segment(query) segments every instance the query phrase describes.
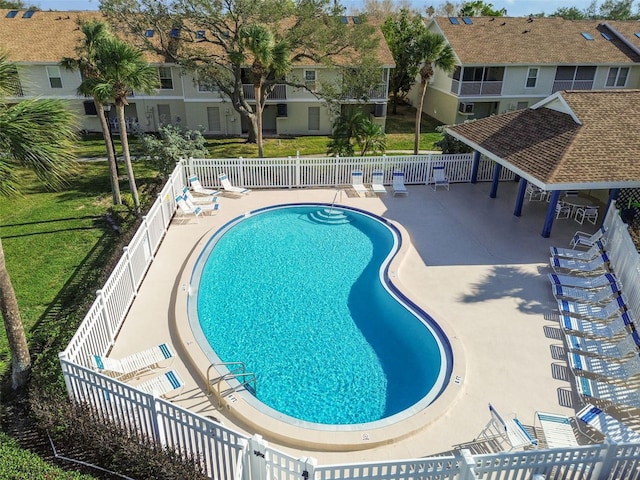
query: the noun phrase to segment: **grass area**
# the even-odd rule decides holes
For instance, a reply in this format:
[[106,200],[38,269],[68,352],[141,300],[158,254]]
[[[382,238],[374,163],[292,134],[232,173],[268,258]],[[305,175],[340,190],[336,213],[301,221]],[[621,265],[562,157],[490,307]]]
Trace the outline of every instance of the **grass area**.
[[[264,138],[264,157],[281,157],[294,156],[298,153],[302,155],[325,155],[329,140],[328,136],[298,136],[283,138]],[[390,107],[386,122],[387,144],[387,151],[391,152],[406,150],[413,151],[414,139],[415,109],[407,105],[400,105],[395,115],[391,113]],[[212,158],[235,158],[239,157],[254,158],[258,155],[257,145],[247,143],[245,138],[231,137],[219,138],[207,138],[207,147]],[[106,156],[106,149],[103,137],[99,134],[88,134],[78,144],[76,151],[78,157],[93,158]],[[441,124],[437,120],[422,114],[420,150],[440,150],[434,144],[443,137],[434,129]],[[120,155],[121,147],[119,137],[115,136],[114,141],[116,152]],[[138,139],[132,135],[130,139],[132,153],[134,152]]]
[[[70,178],[67,189],[60,192],[49,192],[44,189],[33,174],[27,171],[21,173],[24,183],[23,196],[10,199],[0,197],[0,232],[8,270],[17,297],[23,323],[28,337],[32,338],[51,305],[62,290],[105,234],[109,232],[103,217],[111,205],[111,192],[106,161],[80,163],[78,173]],[[0,335],[0,374],[6,374],[10,367],[10,358],[6,336],[3,328]],[[135,168],[139,185],[152,182],[157,173],[137,161]],[[123,192],[127,191],[128,182],[122,181],[121,186]]]

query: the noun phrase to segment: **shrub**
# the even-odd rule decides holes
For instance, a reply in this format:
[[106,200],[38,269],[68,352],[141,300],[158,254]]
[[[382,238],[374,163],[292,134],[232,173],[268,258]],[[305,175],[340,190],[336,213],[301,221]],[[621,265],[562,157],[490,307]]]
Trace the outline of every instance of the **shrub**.
[[443,134],[443,138],[433,144],[441,149],[443,154],[448,154],[469,153],[473,151],[471,147],[464,143],[456,139],[445,131],[446,126],[439,126],[435,128],[439,132]]
[[172,172],[179,158],[184,157],[205,158],[210,155],[206,147],[206,142],[201,131],[195,130],[187,130],[181,127],[172,125],[166,125],[159,128],[158,136],[145,134],[144,132],[139,132],[138,135],[141,141],[139,148],[139,155],[159,170],[162,175],[166,176]]

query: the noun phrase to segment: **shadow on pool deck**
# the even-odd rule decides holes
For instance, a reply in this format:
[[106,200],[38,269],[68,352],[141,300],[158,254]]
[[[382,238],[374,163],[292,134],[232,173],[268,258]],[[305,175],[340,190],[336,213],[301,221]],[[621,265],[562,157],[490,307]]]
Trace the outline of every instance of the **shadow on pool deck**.
[[[532,426],[535,410],[573,415],[578,407],[562,355],[563,345],[560,337],[550,334],[557,326],[555,302],[546,277],[550,246],[566,246],[575,230],[589,230],[571,220],[556,220],[550,239],[541,236],[547,203],[525,202],[521,218],[513,217],[517,182],[501,182],[496,200],[489,198],[490,184],[452,184],[450,191],[433,191],[429,186],[409,186],[409,196],[352,197],[344,193],[338,194],[336,203],[365,209],[402,225],[410,238],[405,256],[394,262],[392,275],[407,295],[435,319],[448,336],[454,350],[454,366],[451,381],[444,394],[431,405],[422,419],[426,427],[406,438],[392,444],[348,453],[298,449],[278,444],[268,432],[259,432],[276,447],[298,456],[314,456],[323,464],[430,456],[473,441],[489,419],[488,402],[503,413],[515,412],[524,424]],[[186,387],[173,401],[200,414],[217,417],[227,426],[251,435],[256,432],[245,425],[235,425],[233,416],[216,410],[206,391],[203,379],[208,363],[200,359],[194,365],[185,358],[204,358],[193,340],[185,337],[186,313],[183,308],[193,260],[216,229],[231,219],[257,208],[276,204],[300,202],[332,202],[337,193],[334,189],[256,190],[242,198],[220,198],[220,212],[214,216],[172,223],[118,337],[111,355],[121,356],[161,342],[171,342],[180,356],[172,366],[186,381]],[[234,273],[231,265],[229,272],[220,272],[220,282]],[[367,448],[365,440],[358,448]]]

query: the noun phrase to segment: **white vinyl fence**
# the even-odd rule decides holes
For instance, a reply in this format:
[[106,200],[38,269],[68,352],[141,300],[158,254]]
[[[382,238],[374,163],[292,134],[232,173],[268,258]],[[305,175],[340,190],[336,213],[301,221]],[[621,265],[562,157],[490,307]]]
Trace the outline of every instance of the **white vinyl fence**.
[[[320,158],[189,160],[180,161],[102,289],[97,292],[96,299],[67,348],[58,355],[70,399],[92,404],[102,417],[120,425],[133,435],[151,440],[194,457],[209,478],[225,480],[335,480],[348,478],[382,480],[508,480],[530,479],[603,480],[640,479],[640,444],[620,445],[603,444],[561,449],[474,455],[467,450],[451,456],[340,465],[319,465],[314,458],[295,458],[270,446],[258,436],[247,438],[209,418],[196,414],[90,369],[90,355],[109,352],[175,212],[175,196],[181,193],[189,175],[197,174],[204,186],[218,186],[217,174],[227,173],[234,184],[255,188],[285,188],[349,184],[352,168],[362,169],[367,179],[374,168],[383,168],[388,182],[393,169],[402,169],[407,177],[407,183],[427,183],[433,164],[444,164],[450,182],[470,181],[473,158],[469,155],[430,155],[425,156],[354,158]],[[603,221],[608,237],[607,249],[615,272],[620,278],[632,309],[640,308],[640,258],[613,204]],[[480,160],[478,181],[492,180],[493,162]],[[505,174],[503,180],[513,180],[513,175]]]

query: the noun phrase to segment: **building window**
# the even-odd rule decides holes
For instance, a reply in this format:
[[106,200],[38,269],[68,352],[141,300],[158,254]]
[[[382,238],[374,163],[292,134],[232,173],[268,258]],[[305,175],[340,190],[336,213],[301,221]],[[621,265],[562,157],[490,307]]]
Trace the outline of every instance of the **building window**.
[[320,130],[320,107],[308,107],[308,131],[316,131]]
[[625,87],[629,71],[629,67],[611,67],[609,70],[606,82],[606,87]]
[[60,69],[58,66],[48,66],[46,67],[50,85],[51,88],[62,88],[62,81]]
[[160,89],[173,89],[173,82],[171,72],[171,68],[167,67],[159,67],[158,69],[160,84]]
[[516,110],[522,110],[528,108],[528,102],[524,101],[520,101],[518,102],[517,103]]
[[197,87],[199,92],[214,92],[218,90],[215,84],[212,80],[205,78],[197,77],[196,82],[197,80]]
[[316,71],[314,70],[305,70],[304,73],[304,77],[305,85],[308,89],[313,90],[317,89],[316,88]]
[[529,88],[533,88],[536,86],[538,73],[538,68],[529,68],[526,83],[526,87]]

